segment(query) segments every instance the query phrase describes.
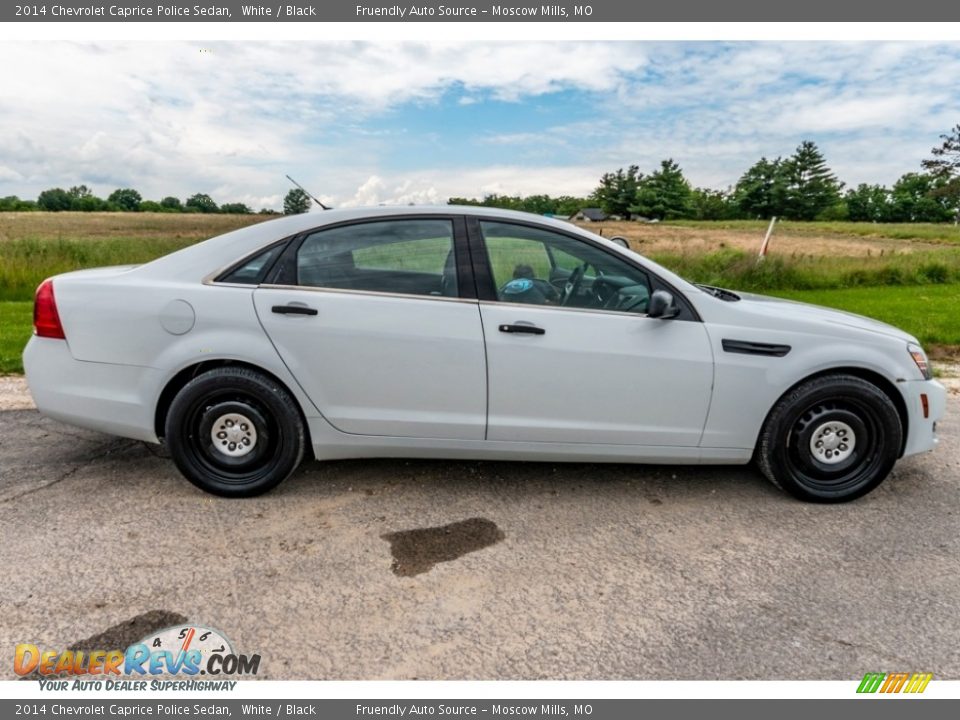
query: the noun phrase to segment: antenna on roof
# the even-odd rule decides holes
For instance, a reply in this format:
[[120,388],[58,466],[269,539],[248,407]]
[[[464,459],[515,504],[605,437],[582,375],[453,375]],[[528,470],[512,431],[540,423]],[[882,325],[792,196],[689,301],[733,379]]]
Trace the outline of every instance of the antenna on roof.
[[330,210],[331,208],[325,205],[320,201],[289,175],[286,175],[287,179],[289,180],[306,194],[324,210]]

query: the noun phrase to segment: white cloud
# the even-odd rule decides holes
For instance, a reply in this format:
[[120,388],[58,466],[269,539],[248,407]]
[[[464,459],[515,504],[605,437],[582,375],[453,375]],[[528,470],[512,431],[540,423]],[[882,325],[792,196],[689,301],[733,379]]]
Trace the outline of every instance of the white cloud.
[[[187,43],[87,44],[6,42],[0,49],[0,65],[17,68],[0,82],[0,193],[33,197],[46,187],[87,183],[104,196],[117,186],[135,186],[147,197],[208,192],[218,200],[279,207],[288,186],[283,174],[290,173],[328,204],[440,203],[449,195],[477,196],[485,192],[575,194],[589,192],[602,172],[635,162],[648,172],[664,157],[675,157],[695,183],[718,187],[732,183],[757,157],[789,154],[803,138],[816,139],[839,175],[848,182],[892,182],[900,173],[916,169],[939,135],[957,122],[957,91],[946,80],[960,74],[958,45],[818,43],[429,43],[205,43]],[[427,118],[432,110],[452,106],[479,113],[492,101],[509,104],[530,122],[472,127],[464,146],[440,150],[449,127],[397,128],[397,113],[414,106]],[[560,91],[578,93],[577,118],[534,129],[541,104]],[[394,150],[420,141],[424,152],[398,162]]]

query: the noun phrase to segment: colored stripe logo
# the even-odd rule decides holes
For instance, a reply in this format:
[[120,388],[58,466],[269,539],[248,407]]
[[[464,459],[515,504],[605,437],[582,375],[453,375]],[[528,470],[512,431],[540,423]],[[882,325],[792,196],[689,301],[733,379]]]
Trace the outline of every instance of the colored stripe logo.
[[856,692],[868,694],[877,692],[886,694],[899,693],[905,693],[916,694],[923,693],[933,676],[929,673],[915,673],[899,672],[897,673],[866,673]]

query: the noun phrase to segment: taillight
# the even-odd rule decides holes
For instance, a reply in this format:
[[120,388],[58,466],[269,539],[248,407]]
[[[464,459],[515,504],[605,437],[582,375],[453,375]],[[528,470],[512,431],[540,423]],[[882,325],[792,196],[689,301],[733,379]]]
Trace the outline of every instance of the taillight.
[[65,336],[56,305],[52,279],[47,279],[40,284],[36,291],[34,309],[34,331],[37,336],[50,338],[65,339]]

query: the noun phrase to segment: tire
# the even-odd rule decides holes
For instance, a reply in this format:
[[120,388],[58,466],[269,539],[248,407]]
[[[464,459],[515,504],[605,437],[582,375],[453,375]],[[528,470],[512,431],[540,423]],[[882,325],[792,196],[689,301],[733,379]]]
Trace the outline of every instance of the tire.
[[179,470],[191,483],[210,493],[226,497],[251,497],[267,492],[292,474],[302,460],[305,443],[304,423],[296,402],[280,384],[260,372],[246,368],[222,367],[201,374],[185,385],[173,399],[165,422],[165,438],[172,457]]
[[824,503],[846,502],[868,494],[886,478],[899,456],[903,435],[901,420],[892,400],[877,386],[857,376],[839,374],[815,378],[800,385],[781,398],[769,414],[760,435],[756,455],[760,470],[773,484],[801,500]]

